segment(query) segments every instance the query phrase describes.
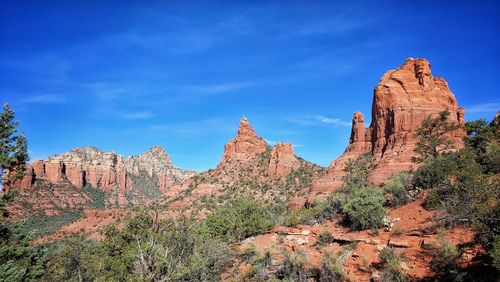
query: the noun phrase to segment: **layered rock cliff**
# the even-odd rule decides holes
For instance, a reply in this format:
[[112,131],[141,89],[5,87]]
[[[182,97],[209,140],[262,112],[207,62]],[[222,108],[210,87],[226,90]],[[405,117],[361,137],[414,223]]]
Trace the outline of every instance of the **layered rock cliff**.
[[[418,165],[411,161],[415,155],[414,150],[416,142],[415,133],[425,119],[431,116],[435,116],[447,108],[450,112],[449,121],[460,125],[464,123],[464,111],[459,106],[445,79],[432,75],[430,63],[425,59],[418,59],[408,58],[404,64],[395,70],[391,70],[385,73],[374,90],[372,106],[371,123],[369,127],[365,128],[365,120],[363,114],[359,112],[354,113],[350,140],[347,148],[343,154],[330,165],[330,173],[314,183],[311,193],[312,198],[317,194],[328,193],[340,186],[344,174],[343,170],[347,160],[356,158],[365,153],[372,154],[374,168],[369,176],[374,184],[380,184],[387,180],[393,173],[413,169]],[[457,130],[450,135],[457,147],[462,146],[462,139],[465,135],[464,130]]]
[[123,195],[140,185],[134,184],[131,178],[138,179],[146,177],[153,180],[161,191],[167,190],[171,186],[193,176],[195,172],[181,169],[173,165],[164,148],[157,146],[140,155],[126,158],[113,152],[106,152],[93,147],[87,147],[77,148],[65,153],[51,157],[45,160],[37,160],[27,167],[27,172],[23,180],[15,183],[15,187],[23,189],[32,189],[37,179],[42,179],[54,184],[70,183],[77,188],[83,188],[87,185],[104,192],[116,191]]

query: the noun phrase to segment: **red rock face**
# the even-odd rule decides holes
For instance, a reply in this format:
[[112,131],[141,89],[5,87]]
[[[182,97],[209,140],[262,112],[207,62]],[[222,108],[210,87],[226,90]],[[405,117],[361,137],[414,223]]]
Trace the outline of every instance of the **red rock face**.
[[106,192],[118,191],[119,202],[124,205],[128,205],[125,194],[134,191],[129,176],[133,175],[139,178],[143,177],[158,178],[156,182],[160,191],[168,190],[173,185],[195,174],[195,172],[182,170],[174,166],[163,148],[157,146],[149,150],[142,155],[125,158],[112,152],[105,152],[92,147],[77,148],[63,154],[52,157],[46,160],[35,161],[29,166],[24,178],[14,183],[13,187],[24,189],[32,189],[36,179],[44,179],[53,184],[70,184],[78,188],[83,188],[88,183],[94,188]]
[[120,194],[125,194],[127,191],[130,185],[129,180],[129,178],[126,172],[121,172],[119,178],[119,188]]
[[299,168],[300,164],[299,160],[295,157],[293,148],[292,144],[288,143],[278,142],[271,152],[271,156],[270,161],[268,168],[268,176],[274,176],[285,177],[294,170]]
[[45,174],[47,179],[52,183],[61,183],[64,181],[63,174],[64,176],[64,171],[63,169],[64,167],[62,162],[57,160],[56,160],[45,163]]
[[176,184],[176,183],[172,177],[173,176],[166,174],[162,174],[164,175],[159,175],[159,188],[162,193],[166,193],[172,186]]
[[85,178],[83,169],[81,164],[68,164],[66,165],[65,166],[65,173],[68,179],[74,186],[78,188],[82,188],[85,186],[84,182],[84,178]]
[[[29,190],[33,189],[35,181],[35,172],[32,166],[27,164],[25,173],[23,178],[19,180],[15,180],[10,186],[15,187],[25,187],[23,188]],[[6,187],[7,191],[8,191],[10,187]]]
[[107,192],[111,191],[117,184],[117,171],[109,169],[103,170],[99,168],[92,168],[87,171],[87,180],[93,187],[100,188],[101,191]]
[[45,177],[45,165],[43,161],[41,160],[37,160],[33,162],[31,166],[33,167],[35,175],[38,177]]
[[[368,128],[364,128],[364,116],[358,112],[354,113],[350,142],[343,155],[332,163],[330,174],[316,181],[313,187],[311,196],[318,194],[331,192],[341,185],[344,167],[347,160],[356,158],[365,153],[373,154],[374,168],[370,176],[373,184],[380,184],[387,180],[393,173],[416,168],[416,164],[410,160],[415,156],[414,150],[416,141],[414,134],[424,120],[430,116],[435,116],[445,109],[450,111],[450,123],[464,124],[464,110],[459,108],[455,98],[444,79],[432,75],[429,62],[425,59],[415,59],[409,58],[402,66],[395,70],[390,70],[384,74],[374,91],[371,123]],[[465,135],[464,130],[458,130],[451,135],[457,148],[462,146],[462,139]]]
[[234,160],[238,160],[244,162],[249,159],[255,157],[255,155],[261,153],[265,151],[267,147],[266,143],[261,137],[257,136],[252,126],[248,122],[246,117],[243,117],[240,122],[237,136],[224,146],[224,152],[222,158],[222,163],[230,159]]

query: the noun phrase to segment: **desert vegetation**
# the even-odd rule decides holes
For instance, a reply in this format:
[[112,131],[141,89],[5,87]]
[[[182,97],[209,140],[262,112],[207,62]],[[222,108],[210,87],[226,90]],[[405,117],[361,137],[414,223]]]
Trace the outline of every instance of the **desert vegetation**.
[[[187,219],[182,213],[175,217],[159,217],[158,213],[167,211],[164,206],[155,205],[133,209],[125,220],[108,226],[101,231],[101,240],[93,240],[81,235],[71,235],[59,240],[37,244],[32,239],[51,232],[82,217],[82,210],[60,207],[58,216],[40,216],[18,221],[10,220],[6,207],[19,197],[14,189],[4,193],[0,202],[2,214],[0,225],[0,281],[216,281],[220,280],[265,281],[281,280],[290,281],[348,281],[350,277],[343,265],[350,257],[361,257],[354,252],[358,243],[365,240],[374,240],[381,231],[402,235],[403,231],[392,230],[394,222],[390,215],[392,210],[422,200],[425,208],[437,212],[432,223],[424,232],[435,232],[458,227],[474,231],[473,243],[484,250],[479,266],[474,268],[460,267],[459,262],[467,245],[453,244],[442,236],[435,242],[420,244],[421,251],[429,258],[434,279],[446,281],[470,281],[477,278],[477,271],[482,273],[481,279],[488,281],[498,276],[500,257],[499,209],[500,190],[497,176],[500,165],[500,116],[495,117],[491,122],[481,120],[465,123],[466,136],[462,148],[453,148],[449,135],[460,128],[448,121],[449,112],[444,111],[437,116],[427,118],[416,133],[417,143],[415,161],[421,165],[415,170],[396,173],[382,185],[372,185],[370,179],[373,156],[367,153],[346,162],[342,186],[324,199],[318,199],[298,209],[287,207],[288,202],[311,187],[313,180],[324,173],[322,169],[304,162],[284,178],[268,179],[266,170],[256,166],[232,166],[235,171],[214,177],[210,173],[194,176],[189,185],[173,201],[191,197],[196,188],[203,184],[219,184],[224,193],[202,195],[191,205],[191,211],[204,211],[202,218],[195,212]],[[279,253],[270,245],[263,252],[249,242],[270,232],[286,234],[278,236],[276,244],[285,245],[288,231],[279,231],[284,225],[290,228],[301,226],[321,226],[322,230],[315,235],[314,247],[322,254],[319,263],[312,268],[307,253],[300,250],[281,248]],[[381,281],[411,281],[404,253],[394,248],[405,244],[390,241],[379,251],[377,264],[359,258],[358,268],[365,272],[376,273]],[[26,160],[26,139],[17,134],[13,111],[5,106],[2,118],[4,150],[2,154],[2,173],[22,171]],[[88,206],[105,210],[107,194],[88,185],[80,191],[88,198]],[[368,230],[373,238],[360,240],[340,237],[326,228],[333,225],[355,235]],[[155,178],[148,178],[147,183],[141,183],[145,195],[152,198],[160,197]],[[268,164],[270,151],[268,147],[264,152],[256,156],[254,164]],[[33,188],[33,193],[53,193],[51,186],[42,182]],[[22,174],[8,173],[4,184],[21,179]],[[332,244],[341,244],[338,252],[328,251]],[[238,181],[228,181],[228,175],[239,175]],[[294,232],[293,236],[307,236],[307,233]],[[34,210],[32,206],[25,204],[24,208]],[[133,177],[132,182],[143,181]]]

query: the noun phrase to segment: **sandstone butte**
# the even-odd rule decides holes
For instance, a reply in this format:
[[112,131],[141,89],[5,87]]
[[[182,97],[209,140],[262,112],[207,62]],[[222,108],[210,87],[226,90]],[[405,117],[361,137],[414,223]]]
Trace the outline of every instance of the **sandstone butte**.
[[[428,60],[421,58],[416,59],[408,58],[403,65],[396,69],[387,71],[381,78],[374,90],[370,127],[365,128],[365,119],[362,113],[355,112],[352,121],[352,129],[348,147],[340,157],[331,163],[329,173],[314,182],[309,195],[309,200],[326,195],[338,188],[342,183],[346,161],[354,159],[366,153],[372,154],[373,168],[370,174],[370,181],[374,184],[380,184],[387,180],[393,173],[414,169],[418,166],[411,160],[415,155],[414,150],[416,143],[415,133],[425,119],[430,116],[435,116],[447,108],[450,112],[449,121],[463,126],[464,120],[464,108],[459,108],[455,96],[450,90],[446,81],[442,78],[433,76],[431,72],[431,67]],[[463,146],[462,140],[466,133],[460,129],[450,134],[456,148]]]
[[[215,170],[216,174],[221,171],[232,165],[236,162],[238,166],[246,166],[260,154],[264,153],[269,147],[265,140],[256,134],[253,128],[248,122],[247,117],[242,117],[238,129],[237,136],[234,138],[224,146],[224,151],[220,162]],[[294,170],[300,167],[300,163],[295,154],[291,143],[278,142],[271,150],[271,156],[267,171],[268,176],[275,176],[284,177]]]
[[27,170],[24,178],[20,181],[14,183],[14,187],[22,189],[32,189],[37,179],[44,180],[54,184],[70,184],[78,188],[83,188],[88,184],[95,188],[104,192],[117,191],[122,195],[134,188],[129,176],[135,176],[140,177],[144,174],[151,178],[157,178],[157,184],[161,192],[163,192],[175,184],[194,175],[195,171],[189,171],[183,170],[173,165],[165,150],[157,145],[140,155],[126,158],[113,152],[105,152],[94,147],[87,147],[77,148],[60,155],[56,155],[45,160],[38,160],[27,166]]

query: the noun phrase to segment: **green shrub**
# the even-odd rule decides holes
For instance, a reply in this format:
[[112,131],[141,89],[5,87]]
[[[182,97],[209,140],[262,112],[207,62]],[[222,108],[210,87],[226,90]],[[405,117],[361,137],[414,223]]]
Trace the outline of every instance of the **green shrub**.
[[411,183],[411,176],[407,173],[396,173],[385,183],[383,189],[386,194],[387,202],[391,207],[395,207],[403,205],[411,201],[411,196],[410,198],[409,190]]
[[429,210],[437,210],[443,207],[442,206],[442,205],[440,197],[442,195],[436,190],[432,190],[427,196],[424,201],[424,207]]
[[451,123],[448,118],[450,114],[449,110],[446,109],[440,113],[437,117],[428,116],[417,130],[415,136],[417,139],[416,145],[414,151],[420,155],[419,157],[412,159],[416,162],[420,162],[435,159],[442,153],[454,148],[454,144],[449,133],[461,127],[455,123]]
[[216,210],[216,212],[208,216],[206,220],[203,222],[201,231],[210,235],[210,236],[220,238],[221,240],[235,242],[269,229],[273,227],[273,221],[267,208],[254,201],[247,199],[239,198]]
[[367,153],[360,156],[356,159],[351,159],[347,161],[344,170],[346,174],[343,178],[343,184],[340,190],[343,192],[348,194],[355,190],[359,188],[365,187],[369,185],[368,177],[370,171],[372,167],[372,158],[371,154]]
[[383,224],[383,219],[386,214],[384,207],[385,199],[381,192],[375,188],[369,187],[365,188],[356,189],[350,197],[346,201],[342,208],[343,211],[346,215],[347,221],[352,229],[359,230],[363,230],[373,228],[380,228]]
[[441,239],[438,247],[436,250],[436,255],[432,263],[433,268],[438,272],[442,273],[447,272],[453,271],[456,267],[456,261],[459,255],[457,247],[449,242],[442,238]]
[[312,225],[319,222],[323,222],[326,218],[327,220],[330,213],[330,210],[328,201],[320,200],[315,200],[311,206],[307,208],[303,208],[296,210],[292,210],[285,214],[284,223],[287,226],[294,226],[300,224],[305,224]]
[[0,220],[0,281],[39,281],[40,277],[45,273],[43,262],[44,255],[43,250],[30,244],[30,240],[33,240],[29,233],[19,228],[19,226],[9,226],[5,224]]
[[319,281],[324,282],[349,281],[347,275],[347,274],[343,268],[341,260],[339,258],[332,256],[330,253],[326,252],[323,255],[321,264],[320,269],[320,274]]
[[147,211],[139,211],[127,219],[125,226],[119,228],[112,226],[106,228],[103,240],[90,244],[83,242],[68,241],[61,250],[53,253],[58,259],[51,259],[48,276],[41,280],[52,281],[56,280],[67,281],[149,281],[215,281],[220,279],[220,273],[231,263],[232,257],[228,244],[216,238],[209,238],[197,232],[195,223],[180,219],[175,222],[171,220],[154,221]]
[[403,282],[408,281],[408,277],[401,267],[401,261],[400,257],[396,254],[392,248],[388,247],[382,249],[379,255],[384,268],[380,276],[382,281],[393,282]]
[[454,159],[455,152],[450,154],[440,155],[436,159],[427,161],[419,168],[416,171],[413,178],[413,186],[416,188],[425,189],[442,187],[444,185],[449,185],[450,181],[450,176],[454,170],[455,172],[457,165]]
[[250,245],[244,249],[240,252],[240,259],[247,262],[251,261],[259,255],[257,250],[255,246],[254,245]]
[[485,148],[485,152],[481,154],[480,158],[480,162],[484,167],[486,171],[486,172],[493,173],[500,173],[500,142],[492,140]]
[[285,279],[289,281],[306,281],[307,277],[305,266],[307,262],[307,258],[304,253],[300,252],[293,252],[291,253],[286,253],[285,256],[282,269],[278,275],[278,278]]
[[324,246],[329,244],[333,242],[334,240],[334,239],[331,233],[327,228],[323,228],[322,231],[318,237],[317,242],[318,245],[320,246]]
[[285,216],[284,220],[284,224],[287,226],[295,226],[299,224],[314,224],[316,221],[316,216],[318,213],[316,209],[312,208],[301,208],[301,209],[289,211]]

